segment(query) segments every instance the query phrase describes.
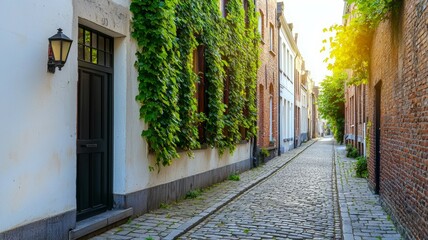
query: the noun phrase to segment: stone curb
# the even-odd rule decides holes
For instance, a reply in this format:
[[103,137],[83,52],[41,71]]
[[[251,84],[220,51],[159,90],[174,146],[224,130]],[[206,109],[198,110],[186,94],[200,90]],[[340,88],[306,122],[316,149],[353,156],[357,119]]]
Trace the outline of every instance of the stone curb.
[[210,216],[217,212],[223,207],[243,194],[249,190],[265,180],[280,170],[293,160],[304,151],[315,143],[316,143],[318,139],[316,139],[311,142],[305,146],[298,152],[283,163],[278,166],[274,167],[270,172],[263,174],[242,187],[238,188],[238,192],[228,195],[228,196],[199,214],[195,216],[181,225],[176,229],[171,232],[163,239],[168,240],[176,239],[181,236],[194,227],[202,222]]
[[347,240],[354,240],[353,229],[348,210],[348,206],[344,195],[343,185],[341,181],[337,176],[340,172],[340,167],[338,161],[339,154],[338,154],[337,150],[337,146],[338,145],[334,144],[334,150],[336,177],[336,182],[338,193],[337,191],[338,196],[339,206],[339,212],[341,221],[342,239]]

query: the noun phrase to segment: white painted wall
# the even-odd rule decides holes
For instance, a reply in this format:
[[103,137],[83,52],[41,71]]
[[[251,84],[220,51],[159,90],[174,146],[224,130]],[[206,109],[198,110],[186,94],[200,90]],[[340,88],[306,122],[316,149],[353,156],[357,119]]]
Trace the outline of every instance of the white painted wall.
[[290,34],[286,33],[288,26],[284,24],[282,24],[279,32],[280,42],[281,43],[279,51],[280,74],[280,97],[282,98],[280,114],[281,132],[280,147],[282,152],[290,150],[294,147],[294,141],[290,141],[284,142],[285,138],[286,139],[294,138],[294,73],[295,65],[294,60],[296,56],[296,53],[291,44],[294,39],[290,38]]
[[304,133],[308,133],[308,105],[307,90],[302,87],[301,88],[301,105],[302,103],[301,110],[301,120],[300,118],[301,124],[301,134]]
[[[47,72],[48,38],[55,34],[59,27],[63,28],[65,34],[72,38],[72,4],[70,0],[50,0],[40,1],[24,0],[20,1],[6,0],[1,2],[0,13],[0,26],[2,50],[0,69],[2,76],[0,80],[0,108],[2,112],[0,119],[0,191],[1,195],[0,214],[0,232],[44,218],[74,209],[76,204],[75,198],[76,164],[75,158],[76,120],[76,92],[77,80],[76,61],[68,61],[61,71],[57,71],[53,74]],[[69,59],[77,59],[76,50],[70,53]],[[73,48],[77,47],[73,42]]]
[[[50,0],[40,1],[24,0],[20,1],[4,0],[0,9],[0,31],[2,35],[2,51],[0,69],[2,73],[0,80],[0,108],[3,113],[0,118],[0,232],[72,210],[76,209],[76,134],[78,66],[77,61],[77,32],[79,23],[95,29],[115,38],[114,53],[114,154],[113,159],[114,165],[113,194],[126,194],[169,182],[245,160],[250,158],[250,144],[240,144],[233,155],[226,152],[220,157],[216,149],[195,150],[195,158],[189,159],[185,153],[170,166],[164,168],[158,173],[149,171],[149,165],[154,165],[153,155],[149,154],[147,144],[141,136],[141,132],[146,126],[139,118],[139,104],[134,100],[138,90],[137,74],[134,66],[136,45],[130,37],[130,25],[129,0],[98,1],[88,0]],[[47,72],[48,38],[56,33],[58,27],[63,28],[64,33],[74,40],[67,63],[62,70],[52,74]]]

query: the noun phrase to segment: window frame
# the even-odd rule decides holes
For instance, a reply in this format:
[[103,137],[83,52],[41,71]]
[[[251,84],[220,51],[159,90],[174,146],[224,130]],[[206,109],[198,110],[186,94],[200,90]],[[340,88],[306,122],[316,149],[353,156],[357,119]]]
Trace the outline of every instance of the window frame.
[[[197,113],[204,113],[206,116],[208,113],[208,97],[206,92],[207,86],[207,82],[205,76],[205,70],[206,72],[205,63],[205,45],[199,45],[194,49],[193,54],[193,69],[194,73],[198,75],[198,81],[196,85],[195,97],[197,101]],[[198,125],[198,137],[200,143],[206,143],[206,122],[200,122]]]

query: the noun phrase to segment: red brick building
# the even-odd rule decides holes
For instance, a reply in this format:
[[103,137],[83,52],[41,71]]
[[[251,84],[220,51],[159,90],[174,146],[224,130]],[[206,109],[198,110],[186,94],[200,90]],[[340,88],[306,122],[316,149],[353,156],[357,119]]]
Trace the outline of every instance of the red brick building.
[[[381,201],[390,214],[393,221],[397,223],[399,229],[408,239],[426,239],[428,235],[428,53],[428,0],[404,0],[399,13],[382,22],[375,32],[372,41],[369,83],[365,86],[348,88],[346,95],[347,118],[346,133],[349,140],[356,136],[361,136],[362,124],[366,121],[368,138],[367,149],[369,176],[369,185],[375,192],[379,193]],[[357,146],[361,141],[351,141]]]
[[344,137],[345,139],[345,143],[352,145],[359,150],[360,155],[366,155],[365,144],[366,132],[367,122],[368,120],[366,116],[366,99],[367,85],[361,85],[357,86],[350,86],[345,88],[345,127],[344,129],[345,133]]
[[259,30],[261,34],[261,38],[260,45],[261,49],[260,60],[261,62],[258,73],[258,86],[257,90],[258,108],[258,132],[257,145],[261,148],[266,148],[276,155],[278,143],[277,144],[278,112],[277,106],[278,104],[278,59],[277,55],[278,43],[278,31],[276,25],[276,10],[277,4],[275,0],[257,0],[257,9],[259,12]]

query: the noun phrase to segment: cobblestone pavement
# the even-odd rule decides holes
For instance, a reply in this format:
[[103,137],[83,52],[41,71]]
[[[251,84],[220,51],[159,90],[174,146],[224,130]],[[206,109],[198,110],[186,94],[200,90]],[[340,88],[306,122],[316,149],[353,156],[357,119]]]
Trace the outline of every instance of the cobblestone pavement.
[[170,204],[164,204],[163,208],[152,211],[122,225],[93,238],[96,239],[171,239],[187,231],[210,215],[212,213],[232,200],[239,195],[266,178],[286,164],[312,144],[315,141],[309,141],[300,147],[287,152],[259,167],[240,174],[240,181],[225,181],[204,190],[202,195],[196,199],[184,199],[178,202]]
[[322,139],[310,147],[274,175],[241,196],[210,217],[202,223],[184,235],[180,239],[337,239],[341,238],[339,213],[335,211],[337,200],[335,196],[336,186],[334,179],[333,156],[333,147],[331,139]]
[[374,239],[400,239],[401,237],[394,226],[389,217],[382,208],[379,201],[379,197],[371,192],[368,187],[367,180],[362,178],[356,178],[353,167],[356,160],[348,158],[346,158],[346,153],[345,146],[336,146],[336,167],[338,183],[338,190],[342,221],[342,227],[345,240]]

